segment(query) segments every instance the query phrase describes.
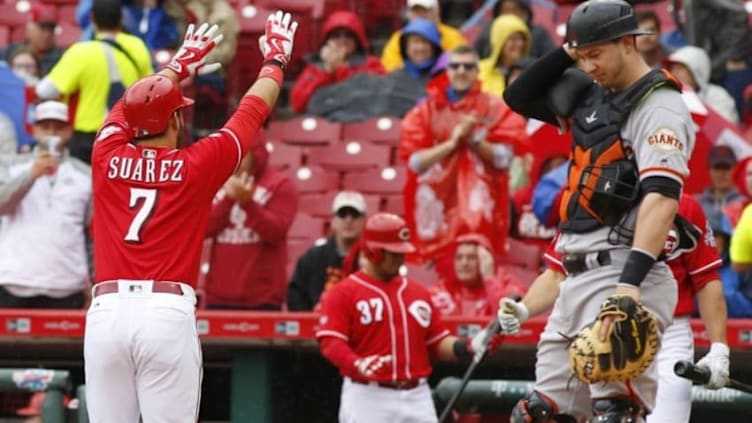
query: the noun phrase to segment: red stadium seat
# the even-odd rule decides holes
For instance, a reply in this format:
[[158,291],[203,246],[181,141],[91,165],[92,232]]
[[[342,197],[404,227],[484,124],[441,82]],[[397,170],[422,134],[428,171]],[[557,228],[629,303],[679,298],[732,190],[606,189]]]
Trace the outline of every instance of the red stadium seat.
[[10,4],[0,4],[0,25],[6,25],[15,27],[18,26],[24,26],[29,20],[29,16],[28,11],[18,7],[21,3],[16,4],[18,5]]
[[341,170],[359,170],[389,165],[391,152],[389,147],[385,146],[378,146],[366,142],[352,141],[346,142],[334,143],[327,147],[313,148],[309,148],[307,156],[308,159],[307,163],[321,166],[328,169]]
[[320,218],[316,218],[302,212],[299,212],[288,231],[287,235],[288,239],[309,240],[315,239],[324,236],[325,220]]
[[266,20],[273,10],[259,5],[248,4],[244,2],[239,2],[236,6],[236,12],[241,34],[245,34],[257,36],[264,33]]
[[345,174],[343,185],[345,189],[359,191],[363,193],[390,195],[398,194],[402,193],[406,178],[406,172],[404,167],[386,167],[382,168],[374,169],[363,172],[354,172]]
[[77,24],[76,13],[77,6],[74,4],[68,4],[58,7],[58,18],[59,22],[66,22],[74,24]]
[[11,30],[9,27],[5,26],[0,26],[0,47],[5,47],[9,44],[10,38]]
[[267,143],[267,150],[269,150],[269,164],[274,167],[280,169],[284,169],[288,168],[297,169],[302,164],[303,154],[303,150],[299,147],[281,143]]
[[295,170],[291,169],[292,177],[300,194],[311,193],[322,193],[339,189],[339,174],[335,172],[327,171],[317,166],[306,166]]
[[540,247],[523,242],[512,238],[508,238],[505,253],[500,259],[500,264],[519,267],[529,271],[538,272],[542,263],[542,258],[543,252]]
[[400,138],[401,119],[394,117],[388,117],[384,116],[370,119],[365,121],[349,123],[343,124],[343,139],[347,141],[356,140],[362,140],[370,141],[374,143],[385,144],[392,146],[398,146]]
[[[313,216],[320,217],[328,219],[331,218],[333,213],[332,208],[333,199],[339,191],[338,190],[320,194],[304,194],[299,197],[298,208]],[[381,199],[379,196],[366,194],[364,197],[366,204],[366,213],[373,213],[379,211]]]
[[402,194],[398,194],[396,195],[389,195],[385,196],[385,202],[384,211],[400,215],[404,215],[404,199]]
[[342,125],[338,123],[334,123],[320,118],[312,117],[299,117],[290,120],[282,121],[272,121],[269,125],[267,135],[270,140],[280,141],[291,144],[312,145],[325,145],[337,142],[341,139]]
[[405,269],[406,273],[405,276],[414,281],[417,282],[426,287],[434,286],[438,281],[439,277],[435,269],[432,265],[418,265],[410,263],[405,263]]
[[[294,239],[287,242],[287,262],[293,264],[297,263],[298,259],[309,249],[314,245],[314,241],[309,239]],[[288,276],[292,275],[288,273]]]
[[55,31],[57,44],[62,47],[67,47],[80,40],[83,31],[79,26],[73,23],[67,22],[59,22],[57,27]]

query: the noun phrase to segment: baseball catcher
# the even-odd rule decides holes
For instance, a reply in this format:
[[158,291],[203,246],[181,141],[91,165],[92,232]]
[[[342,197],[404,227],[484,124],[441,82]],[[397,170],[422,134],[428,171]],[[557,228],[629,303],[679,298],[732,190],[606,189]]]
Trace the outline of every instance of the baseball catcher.
[[[569,358],[570,366],[578,379],[586,383],[626,381],[644,372],[654,360],[660,345],[656,320],[644,306],[628,296],[614,296],[606,298],[594,322],[586,326],[572,341],[569,347]],[[605,341],[601,341],[602,321],[607,316],[614,317],[613,323],[606,330]]]

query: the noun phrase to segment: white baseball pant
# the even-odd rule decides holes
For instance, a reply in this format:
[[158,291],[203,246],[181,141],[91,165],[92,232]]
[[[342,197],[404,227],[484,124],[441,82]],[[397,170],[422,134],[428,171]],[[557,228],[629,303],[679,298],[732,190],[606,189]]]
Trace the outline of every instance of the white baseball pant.
[[118,293],[103,294],[93,298],[87,314],[84,342],[86,397],[90,423],[138,423],[140,415],[144,423],[182,423],[197,422],[202,372],[201,350],[195,323],[195,293],[189,285],[181,284],[184,295],[151,292],[151,281],[130,281],[120,280]]
[[[650,411],[654,406],[658,377],[655,362],[642,374],[628,382],[585,384],[575,379],[569,365],[568,350],[569,341],[566,337],[575,337],[582,328],[594,320],[603,301],[615,291],[617,282],[629,253],[628,249],[610,250],[611,264],[598,267],[577,275],[567,277],[560,285],[560,292],[538,344],[534,390],[545,394],[557,404],[561,413],[573,415],[578,421],[584,421],[592,415],[592,398],[620,397],[634,395]],[[656,317],[660,332],[671,322],[677,299],[677,284],[669,268],[665,263],[660,262],[655,264],[640,286],[641,301]]]
[[689,317],[675,318],[673,322],[664,332],[660,349],[657,358],[659,381],[655,408],[647,418],[647,423],[685,423],[689,422],[691,412],[692,392],[692,383],[687,379],[677,376],[673,371],[676,361],[683,360],[694,361],[694,342]]
[[437,419],[430,389],[427,383],[422,383],[413,389],[405,390],[398,390],[381,387],[375,384],[362,384],[353,382],[350,378],[344,378],[342,388],[339,418],[339,423],[437,423]]

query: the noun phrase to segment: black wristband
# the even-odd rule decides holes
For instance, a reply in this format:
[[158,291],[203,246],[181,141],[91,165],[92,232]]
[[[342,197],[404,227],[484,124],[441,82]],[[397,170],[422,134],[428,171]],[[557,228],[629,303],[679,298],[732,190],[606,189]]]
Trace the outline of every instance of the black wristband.
[[462,360],[469,359],[473,356],[469,350],[467,340],[460,338],[455,341],[453,345],[453,351],[456,358]]
[[619,279],[619,283],[624,283],[639,287],[656,261],[651,255],[643,251],[636,249],[632,249],[629,254]]
[[286,69],[286,66],[280,61],[275,59],[271,59],[263,62],[262,67],[266,65],[275,65],[284,70]]

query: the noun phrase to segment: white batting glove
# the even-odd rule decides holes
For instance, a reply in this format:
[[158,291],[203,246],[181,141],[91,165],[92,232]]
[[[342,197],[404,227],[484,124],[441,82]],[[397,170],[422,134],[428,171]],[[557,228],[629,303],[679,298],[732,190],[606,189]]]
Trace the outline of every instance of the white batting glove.
[[266,23],[265,34],[259,38],[259,46],[264,58],[264,62],[271,61],[276,61],[283,67],[287,66],[292,53],[295,33],[298,27],[297,21],[292,21],[290,13],[285,13],[281,11],[277,11],[269,15]]
[[197,30],[192,23],[188,27],[182,45],[166,67],[172,70],[178,74],[180,80],[217,71],[221,67],[221,63],[216,63],[206,64],[206,57],[213,49],[217,44],[223,40],[223,34],[218,33],[219,28],[216,24],[209,27],[208,23],[203,23]]
[[505,297],[500,300],[497,318],[504,333],[511,334],[515,334],[519,333],[520,325],[529,318],[529,312],[526,306],[522,302],[518,302],[511,298]]
[[358,371],[361,375],[370,378],[386,365],[392,361],[392,355],[371,355],[366,357],[362,358],[356,360],[354,364]]
[[705,386],[710,389],[719,389],[725,387],[729,381],[729,349],[727,345],[719,342],[713,342],[708,353],[695,364],[699,367],[703,367],[709,370],[711,375],[710,380]]

